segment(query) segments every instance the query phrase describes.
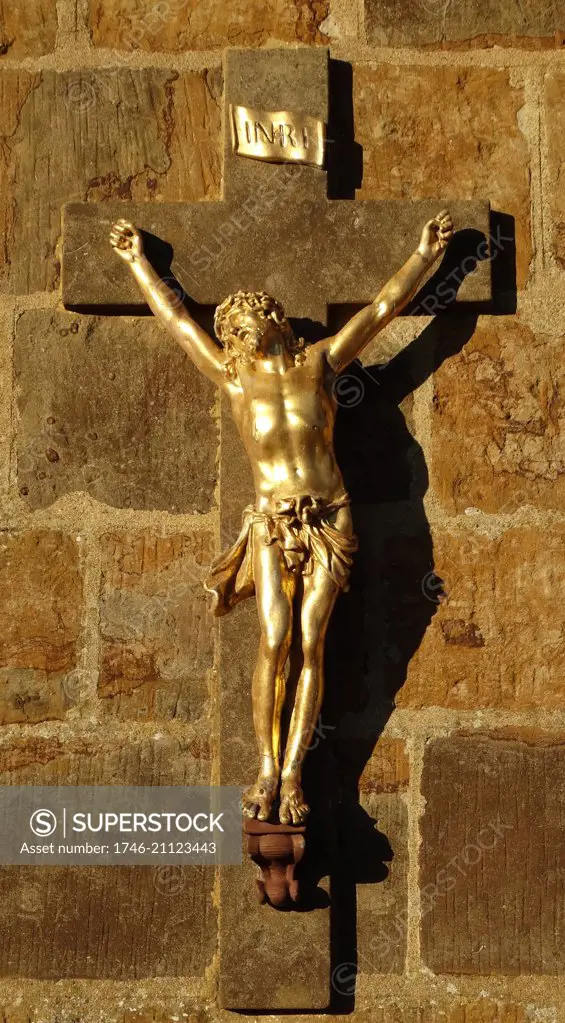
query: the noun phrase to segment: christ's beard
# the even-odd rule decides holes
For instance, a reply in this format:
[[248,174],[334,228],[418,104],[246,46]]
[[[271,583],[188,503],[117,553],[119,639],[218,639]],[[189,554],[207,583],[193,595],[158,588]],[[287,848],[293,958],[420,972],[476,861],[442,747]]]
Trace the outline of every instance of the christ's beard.
[[[275,340],[270,333],[254,327],[247,327],[240,330],[238,338],[238,346],[240,349],[241,355],[246,361],[266,357],[270,348],[269,343],[269,339]],[[278,339],[277,349],[280,344],[280,350],[288,347],[282,334]]]
[[261,346],[262,334],[259,330],[253,329],[247,330],[244,339],[246,347],[249,352],[257,352]]
[[261,331],[253,328],[249,328],[240,333],[240,340],[246,357],[251,358],[256,358],[261,349],[261,343],[263,335]]

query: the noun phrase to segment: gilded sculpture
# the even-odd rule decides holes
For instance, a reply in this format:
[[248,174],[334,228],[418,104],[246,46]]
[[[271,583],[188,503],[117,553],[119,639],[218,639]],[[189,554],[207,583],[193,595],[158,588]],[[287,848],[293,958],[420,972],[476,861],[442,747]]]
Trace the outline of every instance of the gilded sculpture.
[[[110,239],[114,250],[129,266],[152,311],[200,370],[226,393],[252,469],[256,494],[255,503],[244,510],[241,532],[232,547],[214,561],[205,587],[214,595],[215,615],[225,615],[242,598],[255,594],[261,632],[257,661],[252,682],[253,717],[259,756],[257,780],[244,793],[243,814],[261,821],[277,819],[284,825],[303,825],[309,811],[302,792],[302,765],[320,713],[324,687],[324,646],[327,627],[339,591],[346,588],[356,546],[349,500],[333,449],[336,378],[411,300],[427,272],[448,244],[454,230],[450,214],[444,209],[424,226],[417,249],[374,299],[333,336],[308,345],[295,335],[279,302],[265,293],[236,292],[218,306],[215,316],[216,341],[191,316],[176,294],[158,275],[144,254],[142,234],[134,225],[122,219],[112,227]],[[287,679],[287,664],[292,642],[301,646],[302,667],[298,679]]]

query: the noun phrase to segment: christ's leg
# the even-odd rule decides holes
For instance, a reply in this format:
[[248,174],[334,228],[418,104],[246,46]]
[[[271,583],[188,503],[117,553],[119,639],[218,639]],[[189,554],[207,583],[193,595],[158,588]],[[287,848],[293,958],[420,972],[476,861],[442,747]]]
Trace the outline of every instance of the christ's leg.
[[244,814],[265,821],[269,816],[272,804],[277,794],[280,771],[280,738],[281,716],[285,692],[285,665],[291,641],[292,625],[292,604],[295,587],[295,578],[286,568],[277,544],[266,545],[260,541],[264,538],[264,527],[257,523],[253,525],[254,537],[253,564],[258,614],[261,631],[257,663],[252,684],[253,717],[259,754],[259,771],[256,783],[246,791],[243,801]]
[[279,820],[283,823],[301,824],[310,810],[304,801],[301,785],[302,763],[311,742],[313,731],[319,716],[323,695],[324,676],[323,672],[324,650],[326,630],[339,588],[322,566],[317,564],[310,576],[304,577],[304,592],[301,610],[301,626],[303,665],[297,686],[285,753],[280,794]]

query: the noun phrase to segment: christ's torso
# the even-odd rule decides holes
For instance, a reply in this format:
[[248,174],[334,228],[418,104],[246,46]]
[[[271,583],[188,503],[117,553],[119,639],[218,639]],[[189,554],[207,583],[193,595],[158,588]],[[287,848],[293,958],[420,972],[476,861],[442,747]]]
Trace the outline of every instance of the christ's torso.
[[303,364],[291,367],[283,373],[267,372],[256,364],[240,367],[239,386],[233,388],[231,397],[233,414],[251,464],[259,508],[266,511],[278,499],[303,495],[315,496],[331,501],[344,493],[344,484],[334,455],[333,434],[336,406],[332,391],[335,375],[328,366],[322,350],[316,346],[310,349]]

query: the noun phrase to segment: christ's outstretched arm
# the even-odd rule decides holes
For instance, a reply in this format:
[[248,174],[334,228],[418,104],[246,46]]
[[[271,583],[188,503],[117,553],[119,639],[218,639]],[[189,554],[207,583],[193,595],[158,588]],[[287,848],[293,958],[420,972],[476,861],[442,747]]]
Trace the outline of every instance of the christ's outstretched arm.
[[119,256],[128,264],[153,313],[190,357],[200,371],[219,385],[226,386],[228,382],[224,370],[225,357],[223,351],[189,314],[178,294],[159,277],[144,254],[141,233],[132,223],[120,219],[112,228],[110,236],[110,243]]
[[359,355],[366,346],[407,304],[415,294],[426,272],[446,247],[453,233],[453,224],[448,210],[443,210],[424,226],[419,246],[403,266],[387,283],[371,304],[360,311],[334,336],[321,343],[325,345],[330,365],[338,374]]

